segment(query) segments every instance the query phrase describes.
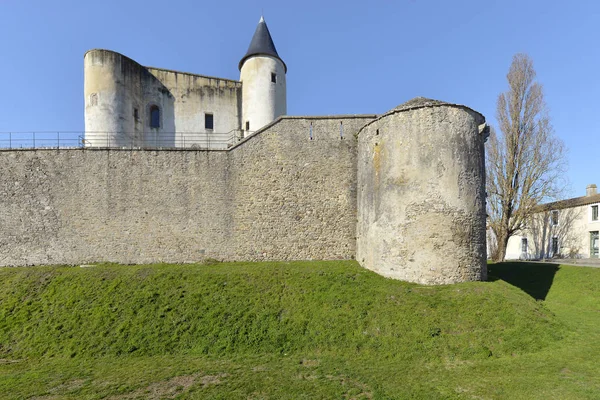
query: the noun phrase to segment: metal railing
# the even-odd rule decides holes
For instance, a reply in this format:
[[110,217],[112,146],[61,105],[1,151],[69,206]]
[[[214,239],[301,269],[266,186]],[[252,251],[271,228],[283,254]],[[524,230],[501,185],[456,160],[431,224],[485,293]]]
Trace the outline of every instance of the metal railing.
[[61,148],[82,147],[81,137],[82,132],[68,131],[52,131],[38,131],[36,132],[0,132],[0,149],[43,148]]
[[132,149],[170,149],[174,148],[187,149],[228,149],[243,138],[243,130],[232,130],[226,133],[212,132],[97,132],[63,131],[10,132],[0,132],[0,149],[52,149],[75,148],[109,148]]

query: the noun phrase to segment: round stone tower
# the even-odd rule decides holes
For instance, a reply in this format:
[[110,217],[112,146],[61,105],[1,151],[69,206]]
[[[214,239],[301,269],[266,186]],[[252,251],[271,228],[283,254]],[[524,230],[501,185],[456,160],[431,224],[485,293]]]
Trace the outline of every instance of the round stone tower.
[[138,117],[143,110],[133,111],[142,103],[142,91],[139,78],[146,75],[143,67],[136,62],[116,52],[102,49],[93,49],[84,54],[85,133],[84,145],[91,147],[115,147],[139,145],[137,136],[143,129]]
[[446,284],[486,279],[485,198],[485,170],[484,147],[487,131],[484,117],[467,107],[423,98],[416,98],[383,115],[364,127],[358,134],[357,259],[362,266],[388,277],[424,284]]
[[287,113],[286,94],[286,77],[287,67],[278,54],[263,16],[261,17],[247,52],[239,63],[240,79],[243,85],[242,90],[242,128],[245,137],[273,121],[278,117]]

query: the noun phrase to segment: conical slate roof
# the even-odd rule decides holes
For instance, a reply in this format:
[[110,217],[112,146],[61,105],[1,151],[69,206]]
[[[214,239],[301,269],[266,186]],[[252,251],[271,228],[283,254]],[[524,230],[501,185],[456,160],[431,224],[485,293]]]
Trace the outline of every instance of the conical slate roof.
[[240,60],[239,65],[240,71],[244,62],[249,58],[256,55],[266,55],[274,57],[278,59],[283,63],[286,74],[287,72],[287,67],[284,61],[279,56],[276,49],[268,28],[262,15],[247,52],[244,57]]

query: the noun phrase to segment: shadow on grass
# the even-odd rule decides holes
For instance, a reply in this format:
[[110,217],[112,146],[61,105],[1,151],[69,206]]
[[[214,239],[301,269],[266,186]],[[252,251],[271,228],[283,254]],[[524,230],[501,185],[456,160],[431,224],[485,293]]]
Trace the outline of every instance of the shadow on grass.
[[537,300],[545,300],[546,296],[550,289],[555,275],[559,268],[559,264],[545,263],[513,262],[503,262],[505,263],[488,264],[488,281],[502,280],[523,290]]

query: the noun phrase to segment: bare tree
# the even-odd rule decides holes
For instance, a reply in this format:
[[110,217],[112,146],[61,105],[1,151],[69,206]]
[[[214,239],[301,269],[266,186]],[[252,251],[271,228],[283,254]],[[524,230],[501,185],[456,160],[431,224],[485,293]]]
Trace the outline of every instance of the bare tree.
[[511,236],[523,229],[527,220],[536,206],[542,202],[558,198],[566,186],[564,172],[566,163],[564,146],[561,140],[555,136],[548,114],[543,93],[542,85],[535,81],[536,74],[531,59],[525,54],[515,54],[507,76],[510,90],[499,95],[497,102],[497,117],[500,133],[491,130],[486,151],[486,178],[488,225],[493,230],[497,243],[492,258],[496,261],[504,261],[508,241]]

